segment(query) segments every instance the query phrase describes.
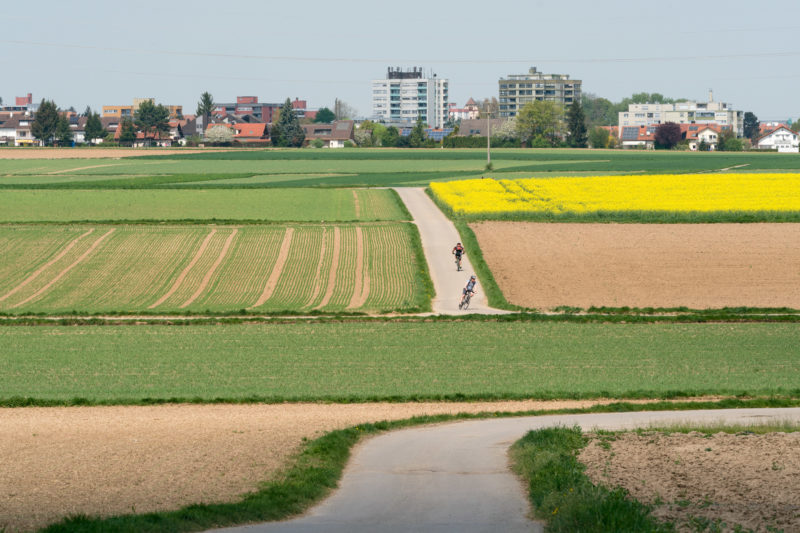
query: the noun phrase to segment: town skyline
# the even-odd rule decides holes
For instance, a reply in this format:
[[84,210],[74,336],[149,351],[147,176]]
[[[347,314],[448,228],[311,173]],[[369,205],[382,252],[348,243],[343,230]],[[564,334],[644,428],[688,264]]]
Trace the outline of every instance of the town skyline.
[[[597,5],[581,1],[575,13],[541,1],[519,6],[507,1],[494,2],[490,11],[477,1],[437,7],[413,0],[394,10],[359,0],[343,8],[312,1],[301,13],[288,6],[241,2],[232,19],[209,2],[160,6],[155,12],[91,0],[69,4],[44,0],[36,13],[12,13],[5,17],[11,24],[0,42],[8,52],[0,61],[4,79],[0,92],[5,105],[30,92],[37,102],[44,98],[78,110],[125,104],[138,97],[153,97],[160,103],[182,105],[191,114],[202,92],[209,91],[217,101],[231,101],[242,95],[258,96],[261,101],[281,102],[287,97],[307,100],[310,108],[331,107],[336,97],[348,103],[364,118],[371,117],[371,80],[382,77],[388,67],[421,67],[449,81],[451,101],[461,105],[469,98],[496,98],[498,79],[536,67],[543,72],[561,73],[583,81],[583,92],[616,101],[637,92],[657,92],[669,97],[703,101],[712,89],[716,99],[755,113],[761,120],[797,119],[800,110],[789,91],[775,90],[800,78],[796,66],[800,49],[794,40],[775,37],[796,32],[797,27],[782,26],[774,14],[737,0],[722,9],[676,1],[665,9],[624,0]],[[780,19],[798,20],[800,6],[787,5]]]

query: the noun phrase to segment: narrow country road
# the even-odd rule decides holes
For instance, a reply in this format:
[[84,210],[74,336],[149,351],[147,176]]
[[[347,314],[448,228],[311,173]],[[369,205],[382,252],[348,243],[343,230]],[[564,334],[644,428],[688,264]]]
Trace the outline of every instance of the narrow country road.
[[[457,272],[452,249],[461,239],[454,225],[439,209],[422,188],[399,188],[395,189],[412,215],[420,233],[422,245],[436,293],[432,303],[432,309],[435,314],[461,314],[465,312],[458,309],[462,289],[467,283],[474,270],[470,262],[470,250],[466,248],[466,254],[462,262],[462,272]],[[500,314],[506,311],[489,308],[479,279],[476,293],[467,312],[485,314]]]
[[559,425],[570,427],[578,425],[585,430],[598,429],[614,430],[689,422],[703,424],[727,423],[748,425],[790,420],[800,424],[800,408],[640,412],[507,418],[448,423],[386,433],[357,446],[336,492],[304,516],[293,520],[220,530],[240,533],[275,532],[370,532],[374,531],[495,532],[537,532],[543,530],[541,524],[529,519],[529,506],[522,486],[508,469],[507,449],[529,430]]

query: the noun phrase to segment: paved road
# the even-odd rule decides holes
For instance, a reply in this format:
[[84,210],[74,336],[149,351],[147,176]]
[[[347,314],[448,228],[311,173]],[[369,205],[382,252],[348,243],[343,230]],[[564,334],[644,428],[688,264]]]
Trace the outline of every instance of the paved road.
[[529,509],[522,487],[507,468],[507,448],[529,430],[557,425],[579,425],[585,430],[596,428],[615,430],[683,422],[757,424],[771,420],[800,422],[800,408],[786,409],[755,409],[621,413],[508,418],[461,422],[422,427],[388,433],[369,440],[357,448],[345,471],[339,490],[304,516],[294,520],[228,529],[222,531],[242,533],[261,533],[411,531],[452,532],[540,532],[542,525],[527,518]]
[[[471,274],[475,273],[469,259],[469,249],[464,257],[461,272],[456,270],[452,249],[461,239],[454,225],[439,209],[422,188],[395,188],[412,215],[420,233],[423,248],[429,267],[436,294],[431,305],[435,314],[463,314],[457,309],[461,296],[461,291],[468,281]],[[489,308],[479,280],[477,293],[472,301],[468,313],[497,314],[506,313],[506,311]]]

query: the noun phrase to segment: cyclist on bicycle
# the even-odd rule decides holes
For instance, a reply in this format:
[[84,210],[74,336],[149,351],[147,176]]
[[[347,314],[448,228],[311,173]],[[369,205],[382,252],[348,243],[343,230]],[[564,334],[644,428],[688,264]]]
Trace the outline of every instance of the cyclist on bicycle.
[[464,248],[459,241],[456,246],[453,248],[452,252],[455,256],[457,266],[458,270],[461,270],[461,263],[462,255],[465,254]]
[[462,289],[462,298],[460,304],[460,308],[464,303],[468,293],[470,297],[475,294],[475,287],[477,283],[476,275],[471,275],[470,279],[464,289]]

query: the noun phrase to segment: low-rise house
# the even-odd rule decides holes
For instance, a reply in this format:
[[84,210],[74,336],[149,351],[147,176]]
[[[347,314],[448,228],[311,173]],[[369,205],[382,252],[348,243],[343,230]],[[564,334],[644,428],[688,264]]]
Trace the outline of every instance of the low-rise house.
[[655,128],[648,126],[622,126],[620,129],[620,143],[623,148],[637,148],[654,149],[655,145]]
[[785,126],[780,126],[773,130],[756,139],[755,144],[758,149],[774,149],[782,153],[800,153],[800,141],[797,133]]
[[234,140],[241,143],[265,143],[269,141],[268,129],[266,123],[240,123],[232,125],[235,131]]
[[330,148],[340,148],[344,147],[346,142],[354,140],[354,120],[344,120],[342,121],[335,121],[329,124],[308,124],[302,126],[304,130],[306,143],[319,139],[324,142],[323,147]]
[[465,119],[461,121],[457,135],[462,137],[477,136],[481,136],[486,137],[487,133],[487,126],[489,126],[492,132],[496,131],[509,119],[505,118],[497,118],[493,119],[489,119],[488,124],[486,119]]

